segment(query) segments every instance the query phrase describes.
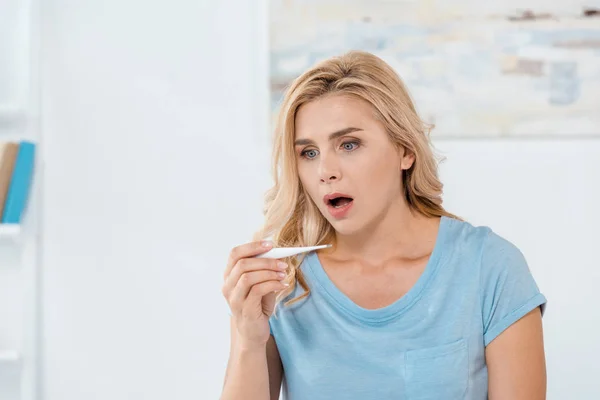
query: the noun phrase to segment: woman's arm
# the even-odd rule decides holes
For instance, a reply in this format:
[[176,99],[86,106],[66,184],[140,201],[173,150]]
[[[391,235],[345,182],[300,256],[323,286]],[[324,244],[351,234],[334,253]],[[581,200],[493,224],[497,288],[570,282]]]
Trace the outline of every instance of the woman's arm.
[[539,307],[532,311],[509,327],[489,344],[486,349],[486,360],[488,368],[489,389],[488,394],[490,400],[546,400],[546,369],[541,312]]
[[283,369],[276,343],[271,335],[265,347],[257,348],[246,348],[239,344],[235,321],[231,320],[230,358],[227,365],[225,379],[221,400],[236,399],[257,400],[278,400],[282,381]]

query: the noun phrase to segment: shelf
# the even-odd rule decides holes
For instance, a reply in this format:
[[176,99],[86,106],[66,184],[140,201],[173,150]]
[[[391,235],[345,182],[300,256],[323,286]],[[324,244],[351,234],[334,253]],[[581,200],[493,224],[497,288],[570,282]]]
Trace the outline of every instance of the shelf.
[[0,104],[0,128],[3,126],[8,126],[19,125],[25,121],[25,113],[23,109],[17,107]]
[[0,363],[12,363],[20,361],[20,356],[18,352],[13,350],[0,350]]
[[0,224],[0,239],[9,238],[15,238],[19,236],[21,230],[21,226],[18,224]]

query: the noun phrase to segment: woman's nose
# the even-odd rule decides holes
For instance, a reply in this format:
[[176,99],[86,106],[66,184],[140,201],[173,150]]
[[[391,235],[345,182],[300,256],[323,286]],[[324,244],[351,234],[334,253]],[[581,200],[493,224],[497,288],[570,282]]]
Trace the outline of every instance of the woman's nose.
[[324,183],[329,183],[329,182],[337,180],[337,179],[336,175],[332,175],[328,177],[325,177],[327,176],[321,178],[321,181]]
[[328,183],[332,181],[339,180],[341,174],[338,167],[330,160],[321,161],[320,169],[319,173],[321,182],[324,183]]

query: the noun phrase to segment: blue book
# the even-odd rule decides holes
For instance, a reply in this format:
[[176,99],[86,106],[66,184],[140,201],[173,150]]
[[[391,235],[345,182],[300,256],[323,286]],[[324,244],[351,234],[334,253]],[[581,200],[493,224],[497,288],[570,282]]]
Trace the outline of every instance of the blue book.
[[33,173],[34,166],[36,145],[33,143],[25,141],[20,141],[19,147],[8,191],[2,216],[1,223],[13,224],[17,224],[21,222],[22,215],[28,200]]

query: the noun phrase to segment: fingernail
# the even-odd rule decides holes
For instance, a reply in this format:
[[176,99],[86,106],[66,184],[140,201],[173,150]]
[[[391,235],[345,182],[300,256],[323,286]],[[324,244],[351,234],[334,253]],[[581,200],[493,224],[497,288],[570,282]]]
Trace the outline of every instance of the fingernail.
[[282,284],[284,287],[288,287],[291,285],[288,283],[282,282]]
[[277,264],[277,266],[278,268],[283,270],[287,269],[287,264],[285,262],[279,261]]
[[282,272],[278,272],[277,275],[281,278],[285,278],[286,276],[286,274]]
[[270,241],[263,241],[262,244],[263,247],[268,248],[272,246],[272,242]]

